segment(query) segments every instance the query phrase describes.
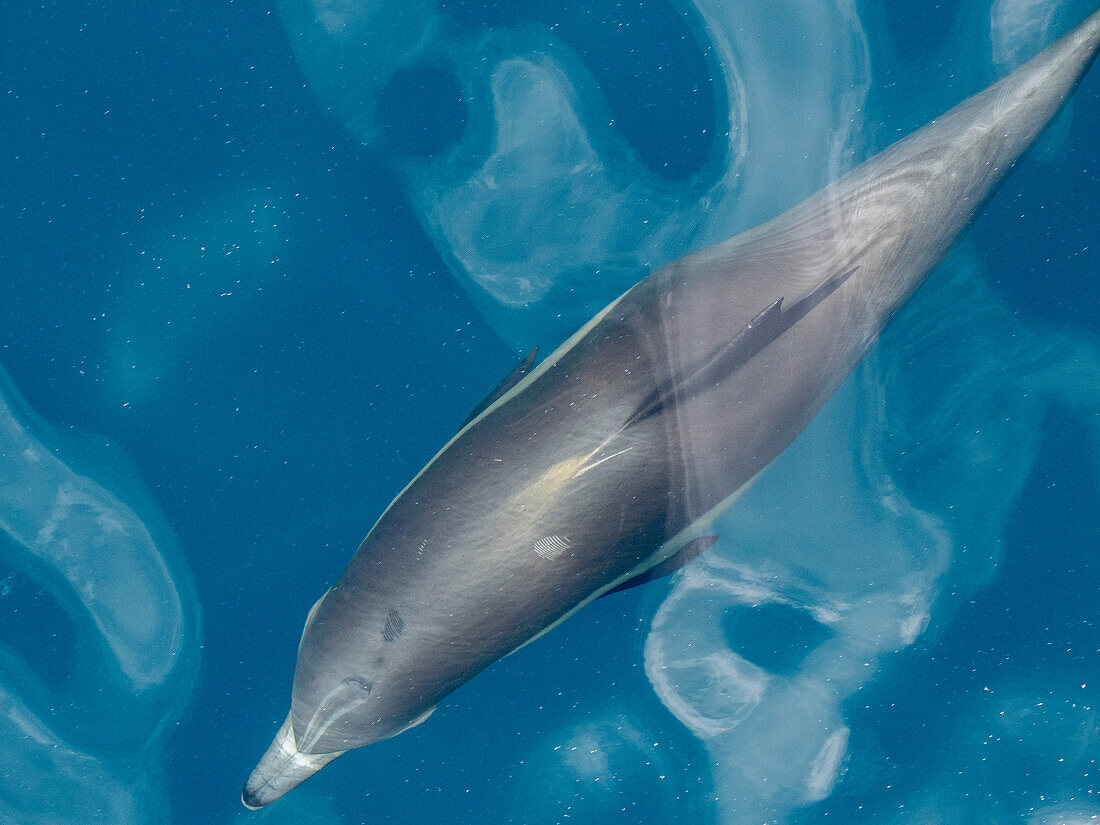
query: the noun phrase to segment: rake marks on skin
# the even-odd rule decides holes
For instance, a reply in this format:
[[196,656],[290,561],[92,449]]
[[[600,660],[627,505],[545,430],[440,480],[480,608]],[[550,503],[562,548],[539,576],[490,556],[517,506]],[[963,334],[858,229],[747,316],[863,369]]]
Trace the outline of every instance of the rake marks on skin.
[[555,535],[551,535],[537,539],[533,544],[533,551],[541,558],[552,561],[558,559],[569,550],[572,544],[568,537]]
[[396,609],[392,608],[388,611],[383,631],[383,637],[386,642],[394,642],[402,634],[404,627],[404,620]]

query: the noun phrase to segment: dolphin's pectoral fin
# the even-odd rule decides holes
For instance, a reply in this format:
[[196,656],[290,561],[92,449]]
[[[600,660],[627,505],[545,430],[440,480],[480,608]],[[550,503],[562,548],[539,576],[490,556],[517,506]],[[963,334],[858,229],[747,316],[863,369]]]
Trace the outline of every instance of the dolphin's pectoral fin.
[[712,352],[708,357],[657,387],[643,400],[623,425],[624,430],[727,378],[811,311],[848,280],[859,267],[855,266],[827,278],[807,295],[784,308],[782,297],[756,315],[731,338]]
[[459,428],[463,428],[504,395],[523,379],[532,368],[537,357],[538,348],[536,347],[505,377],[469,415],[462,423]]
[[689,542],[676,553],[664,561],[655,565],[645,572],[627,580],[603,594],[604,596],[638,586],[671,574],[692,561],[716,543],[719,538],[718,535],[697,537]]

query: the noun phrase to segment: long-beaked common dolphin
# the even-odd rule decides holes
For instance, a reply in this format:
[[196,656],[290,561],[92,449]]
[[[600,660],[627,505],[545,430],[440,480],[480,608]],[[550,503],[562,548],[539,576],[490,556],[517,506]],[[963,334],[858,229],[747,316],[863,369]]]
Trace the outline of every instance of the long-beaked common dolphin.
[[796,207],[754,230],[660,268],[613,302],[533,370],[533,355],[520,366],[384,511],[335,585],[309,611],[299,649],[289,716],[244,787],[243,804],[254,809],[274,801],[345,751],[393,736],[423,721],[446,695],[497,660],[533,640],[597,597],[672,571],[712,544],[707,525],[797,436],[858,363],[889,320],[940,262],[991,191],[1059,109],[1093,59],[1100,39],[1100,11],[1006,78],[867,161]]

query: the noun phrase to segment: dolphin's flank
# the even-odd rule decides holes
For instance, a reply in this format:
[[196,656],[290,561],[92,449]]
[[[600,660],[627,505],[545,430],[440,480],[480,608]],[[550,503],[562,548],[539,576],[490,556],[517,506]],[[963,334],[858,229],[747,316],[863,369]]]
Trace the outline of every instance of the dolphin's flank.
[[1100,11],[1005,79],[877,155],[793,209],[762,226],[664,267],[621,296],[533,370],[531,354],[382,514],[337,582],[311,609],[302,635],[289,715],[244,788],[243,801],[251,809],[271,803],[345,751],[396,735],[421,721],[455,688],[603,594],[670,572],[714,543],[707,524],[798,435],[864,355],[891,317],[936,267],[992,190],[1053,117],[1094,58],[1100,38]]

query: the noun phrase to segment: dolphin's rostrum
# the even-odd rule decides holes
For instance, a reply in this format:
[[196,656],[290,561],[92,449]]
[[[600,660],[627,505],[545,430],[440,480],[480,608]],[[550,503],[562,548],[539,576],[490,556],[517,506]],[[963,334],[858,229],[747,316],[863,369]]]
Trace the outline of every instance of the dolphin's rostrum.
[[447,694],[503,656],[521,647],[597,597],[672,571],[714,543],[707,526],[765,466],[789,445],[856,365],[888,321],[944,256],[986,197],[1057,112],[1095,55],[1100,38],[1100,11],[1005,79],[877,155],[806,201],[761,227],[663,267],[621,296],[533,370],[533,355],[516,369],[383,513],[336,584],[311,608],[300,643],[290,714],[244,788],[243,801],[250,809],[267,805],[347,750],[391,737],[424,720]]

